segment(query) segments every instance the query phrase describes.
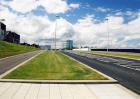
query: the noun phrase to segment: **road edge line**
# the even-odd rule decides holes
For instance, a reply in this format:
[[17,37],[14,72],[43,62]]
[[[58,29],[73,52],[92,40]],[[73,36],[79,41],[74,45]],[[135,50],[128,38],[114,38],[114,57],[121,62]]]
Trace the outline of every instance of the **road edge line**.
[[0,79],[1,79],[9,73],[21,66],[27,62],[31,60],[44,52],[45,51],[40,51],[39,53],[33,56],[27,60],[14,67],[11,69],[0,75]]
[[120,56],[108,55],[104,54],[100,54],[87,52],[85,53],[94,54],[107,56],[111,56],[120,58],[129,59],[136,60],[140,60],[140,59],[129,58]]
[[0,58],[0,61],[5,59],[9,58],[20,55],[33,52],[40,51],[38,50],[34,51],[33,51],[22,53],[10,56],[4,57],[5,58]]

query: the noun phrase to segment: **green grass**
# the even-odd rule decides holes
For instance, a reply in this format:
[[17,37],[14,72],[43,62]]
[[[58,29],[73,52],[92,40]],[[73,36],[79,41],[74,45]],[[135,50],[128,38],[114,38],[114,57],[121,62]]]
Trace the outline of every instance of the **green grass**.
[[27,52],[39,50],[40,49],[38,49],[34,47],[32,47],[21,45],[16,44],[3,41],[0,41],[0,58],[2,58],[10,56],[19,54]]
[[39,80],[106,80],[108,79],[99,74],[91,69],[86,67],[78,62],[73,60],[62,54],[58,52],[52,51],[45,51],[45,52],[41,54],[25,64],[13,71],[4,77],[4,79],[22,79]]
[[113,52],[99,51],[87,51],[87,52],[99,54],[109,55],[123,57],[127,58],[140,59],[140,53],[136,53],[124,52]]

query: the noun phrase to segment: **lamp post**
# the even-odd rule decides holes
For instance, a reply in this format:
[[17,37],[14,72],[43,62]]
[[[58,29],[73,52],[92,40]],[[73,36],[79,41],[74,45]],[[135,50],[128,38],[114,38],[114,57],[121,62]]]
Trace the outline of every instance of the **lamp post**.
[[109,52],[109,27],[108,23],[109,19],[108,18],[104,19],[107,21],[107,43],[108,41],[107,48],[107,52]]
[[56,49],[56,37],[57,25],[57,20],[59,17],[60,16],[56,15],[56,19],[55,28],[55,51]]

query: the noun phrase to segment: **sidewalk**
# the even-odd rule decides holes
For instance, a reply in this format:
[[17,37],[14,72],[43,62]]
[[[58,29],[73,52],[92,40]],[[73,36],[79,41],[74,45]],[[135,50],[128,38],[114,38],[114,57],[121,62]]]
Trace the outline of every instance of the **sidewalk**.
[[28,83],[12,83],[0,82],[0,99],[136,99],[140,98],[139,96],[130,91],[118,84],[46,84]]

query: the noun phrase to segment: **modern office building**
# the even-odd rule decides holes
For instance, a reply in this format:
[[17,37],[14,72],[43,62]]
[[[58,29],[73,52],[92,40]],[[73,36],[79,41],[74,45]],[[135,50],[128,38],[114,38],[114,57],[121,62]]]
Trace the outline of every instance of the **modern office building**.
[[4,40],[8,42],[19,44],[20,42],[20,35],[16,34],[15,32],[7,31],[6,30],[5,39]]
[[43,50],[51,50],[51,45],[42,45],[39,47]]
[[0,40],[4,40],[6,31],[6,25],[1,22],[0,23]]
[[73,40],[68,40],[64,43],[63,47],[64,45],[64,49],[72,50],[73,48]]

